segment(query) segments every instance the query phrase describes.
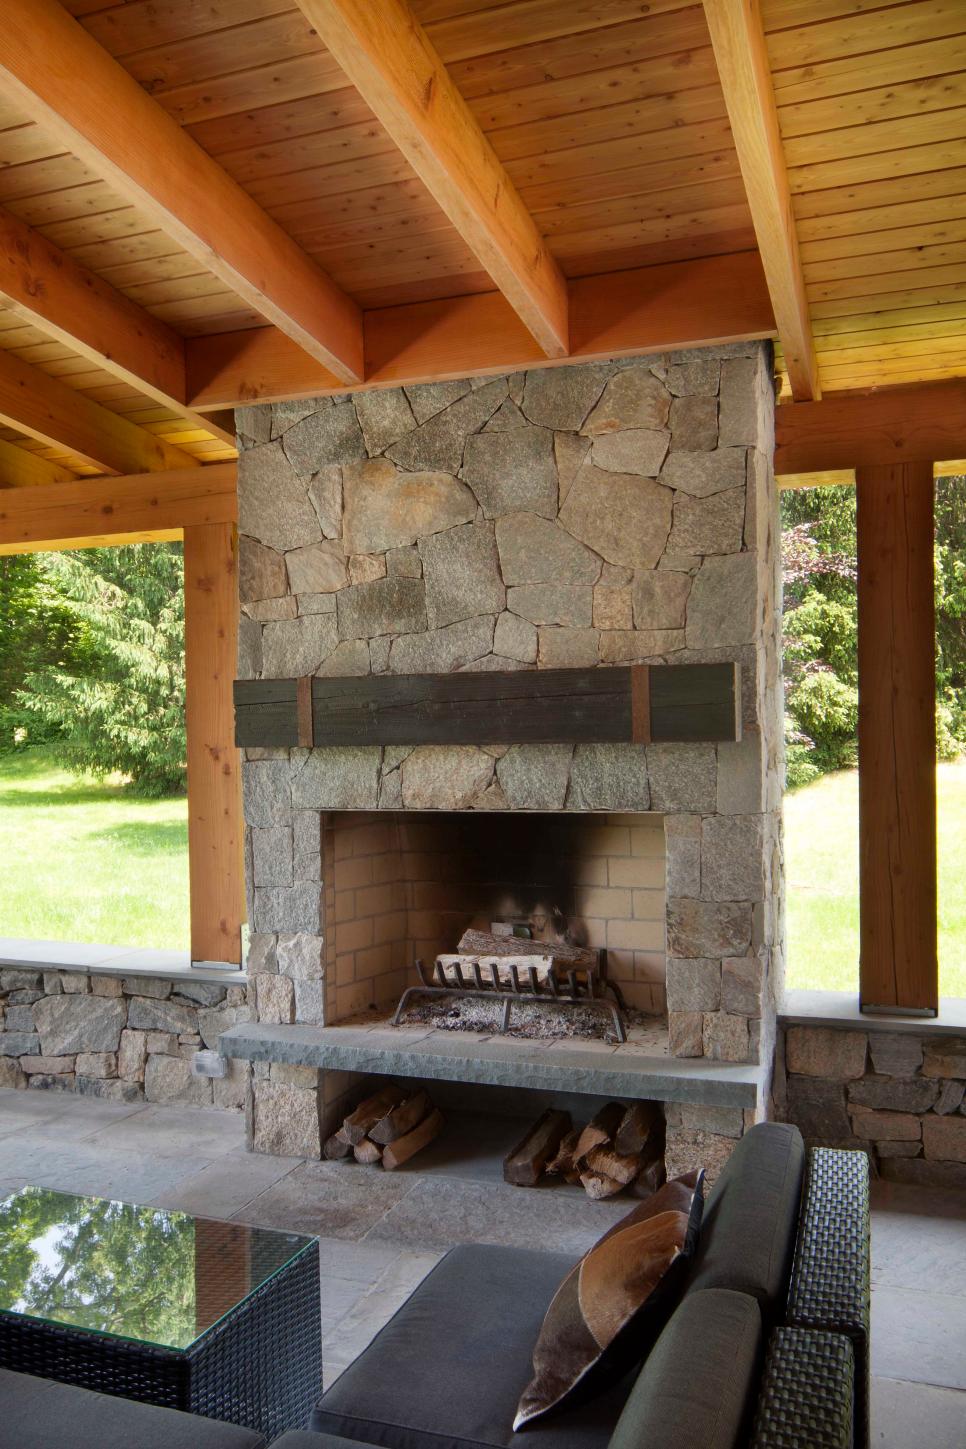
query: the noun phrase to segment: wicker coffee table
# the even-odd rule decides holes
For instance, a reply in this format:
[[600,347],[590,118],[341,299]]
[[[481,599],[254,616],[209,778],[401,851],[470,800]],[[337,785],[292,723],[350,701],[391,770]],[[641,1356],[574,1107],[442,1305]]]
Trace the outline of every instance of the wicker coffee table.
[[316,1239],[158,1209],[28,1187],[0,1202],[0,1366],[241,1425],[262,1432],[270,1440],[287,1429],[303,1428],[321,1387],[319,1263]]

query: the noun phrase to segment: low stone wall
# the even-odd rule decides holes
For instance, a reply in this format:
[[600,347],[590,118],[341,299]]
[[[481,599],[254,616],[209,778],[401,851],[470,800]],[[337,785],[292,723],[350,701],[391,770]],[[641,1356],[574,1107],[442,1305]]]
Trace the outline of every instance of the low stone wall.
[[798,1124],[809,1144],[864,1149],[882,1177],[896,1181],[952,1188],[966,1188],[966,1038],[930,1033],[859,1030],[791,1024],[780,1034],[778,1067],[775,1079],[776,1117]]
[[246,988],[207,982],[8,968],[0,970],[0,1087],[66,1090],[122,1102],[175,1102],[240,1110],[244,1108],[248,1071],[245,1063],[230,1062],[224,1079],[208,1079],[192,1076],[191,1059],[200,1048],[216,1049],[220,1031],[249,1018]]

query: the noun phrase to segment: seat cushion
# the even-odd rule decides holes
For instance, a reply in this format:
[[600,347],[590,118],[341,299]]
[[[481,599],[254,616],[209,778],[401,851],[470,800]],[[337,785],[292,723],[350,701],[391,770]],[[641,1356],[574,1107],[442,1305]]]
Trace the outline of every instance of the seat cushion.
[[758,1299],[767,1323],[775,1322],[783,1311],[796,1237],[803,1185],[805,1154],[801,1134],[795,1126],[777,1123],[761,1123],[752,1128],[738,1143],[707,1199],[696,1256],[689,1276],[688,1291],[716,1288],[732,1289]]
[[584,1407],[561,1414],[518,1435],[512,1428],[518,1400],[532,1373],[531,1357],[546,1309],[574,1259],[568,1255],[505,1247],[469,1245],[452,1249],[366,1349],[319,1401],[311,1422],[311,1429],[390,1449],[573,1449],[604,1449],[633,1382],[633,1374]]
[[0,1368],[0,1449],[110,1449],[264,1449],[265,1440],[262,1434],[213,1420],[108,1395]]
[[610,1449],[733,1449],[745,1442],[753,1408],[763,1338],[760,1309],[755,1299],[732,1291],[719,1289],[690,1293],[678,1307],[649,1356],[631,1392],[610,1443]]

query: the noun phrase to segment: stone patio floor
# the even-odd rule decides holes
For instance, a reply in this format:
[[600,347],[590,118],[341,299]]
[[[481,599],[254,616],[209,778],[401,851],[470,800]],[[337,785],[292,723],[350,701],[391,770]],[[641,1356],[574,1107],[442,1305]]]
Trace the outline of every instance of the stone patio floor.
[[[28,1183],[319,1234],[322,1275],[323,1374],[327,1386],[363,1349],[450,1245],[462,1241],[523,1242],[533,1232],[544,1244],[579,1254],[628,1209],[625,1202],[591,1204],[577,1188],[525,1191],[504,1186],[498,1173],[507,1124],[480,1126],[474,1152],[465,1150],[466,1134],[455,1127],[449,1139],[418,1159],[419,1167],[389,1175],[353,1165],[254,1156],[246,1152],[240,1115],[199,1109],[118,1104],[60,1093],[0,1090],[0,1197]],[[895,1449],[964,1449],[966,1430],[966,1195],[876,1183],[873,1200],[873,1444]]]

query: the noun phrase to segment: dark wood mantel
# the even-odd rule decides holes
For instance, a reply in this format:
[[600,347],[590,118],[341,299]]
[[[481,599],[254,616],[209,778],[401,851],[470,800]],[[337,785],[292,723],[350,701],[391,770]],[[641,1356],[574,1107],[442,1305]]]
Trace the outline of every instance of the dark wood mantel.
[[730,742],[740,738],[740,669],[734,662],[708,664],[658,665],[555,670],[235,681],[236,744],[241,747],[278,746],[653,742]]

